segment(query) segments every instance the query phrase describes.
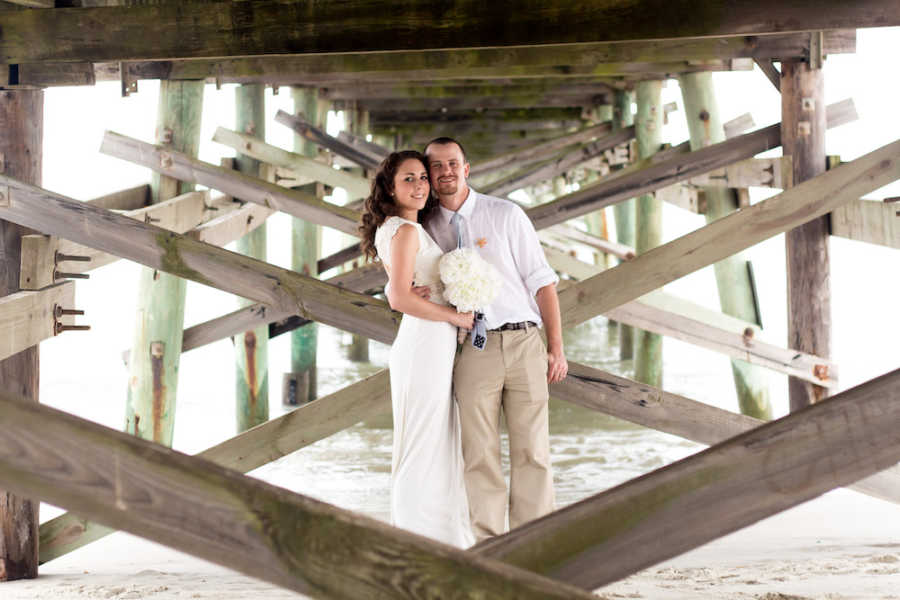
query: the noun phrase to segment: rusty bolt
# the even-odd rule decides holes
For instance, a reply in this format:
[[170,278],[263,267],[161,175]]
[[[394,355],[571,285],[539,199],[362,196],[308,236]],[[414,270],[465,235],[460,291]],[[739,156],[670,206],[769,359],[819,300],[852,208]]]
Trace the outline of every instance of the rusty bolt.
[[58,334],[64,331],[85,331],[90,330],[90,325],[65,325],[59,322],[56,322],[55,327],[55,333]]
[[161,168],[166,169],[172,168],[174,161],[171,155],[167,153],[162,153],[160,156],[160,162]]
[[83,273],[74,273],[62,272],[54,270],[53,274],[54,280],[67,279],[89,279],[89,274]]
[[171,144],[173,140],[174,135],[173,128],[164,128],[160,137],[160,142],[164,144]]
[[54,314],[56,318],[60,317],[64,315],[83,315],[86,313],[82,310],[72,309],[65,309],[58,305],[54,305]]
[[79,262],[90,262],[92,258],[88,256],[76,255],[69,255],[61,253],[57,250],[54,254],[54,263],[57,264],[60,262],[68,261]]
[[829,377],[829,369],[827,365],[821,364],[816,364],[813,369],[813,373],[816,378],[823,381],[827,380]]
[[710,120],[710,114],[706,109],[703,109],[699,114],[700,121],[707,122]]
[[165,347],[165,343],[161,341],[155,341],[150,343],[150,351],[151,357],[156,358],[160,358],[164,355]]

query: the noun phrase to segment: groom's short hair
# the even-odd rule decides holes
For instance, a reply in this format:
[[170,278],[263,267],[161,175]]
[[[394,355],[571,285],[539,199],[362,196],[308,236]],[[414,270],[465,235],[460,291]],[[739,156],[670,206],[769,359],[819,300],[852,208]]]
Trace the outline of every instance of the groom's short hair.
[[464,162],[468,162],[466,157],[466,153],[461,143],[455,139],[446,136],[442,136],[434,139],[429,142],[424,148],[423,153],[427,155],[427,150],[430,146],[435,144],[439,145],[456,144],[459,148],[463,156]]

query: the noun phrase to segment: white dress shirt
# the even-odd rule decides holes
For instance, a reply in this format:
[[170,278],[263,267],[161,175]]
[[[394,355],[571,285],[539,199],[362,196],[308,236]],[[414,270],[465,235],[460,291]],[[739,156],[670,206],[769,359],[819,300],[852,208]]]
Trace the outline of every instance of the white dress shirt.
[[[534,227],[522,208],[511,201],[481,194],[470,188],[468,196],[457,212],[463,219],[463,240],[499,271],[503,281],[498,297],[484,312],[487,329],[495,329],[504,324],[528,321],[543,325],[535,298],[537,291],[547,285],[556,283],[560,280],[547,262]],[[424,226],[445,253],[457,248],[457,236],[454,226],[449,223],[455,212],[440,207],[438,213]]]

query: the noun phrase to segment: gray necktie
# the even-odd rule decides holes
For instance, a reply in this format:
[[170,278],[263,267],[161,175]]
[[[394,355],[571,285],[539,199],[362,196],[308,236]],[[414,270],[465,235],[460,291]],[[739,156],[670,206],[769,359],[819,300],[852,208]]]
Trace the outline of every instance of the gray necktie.
[[451,218],[450,223],[454,227],[457,239],[457,248],[462,248],[467,246],[464,231],[465,229],[463,219],[457,211]]

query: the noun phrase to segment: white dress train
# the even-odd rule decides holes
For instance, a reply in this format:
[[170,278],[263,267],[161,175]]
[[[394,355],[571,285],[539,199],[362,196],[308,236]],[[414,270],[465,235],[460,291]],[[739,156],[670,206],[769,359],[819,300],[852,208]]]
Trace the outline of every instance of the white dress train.
[[[452,374],[457,342],[456,328],[447,322],[431,321],[404,314],[396,337],[391,348],[389,363],[394,428],[391,491],[391,519],[393,525],[461,548],[475,544],[470,526],[464,482],[458,411],[451,394]],[[444,304],[438,266],[442,251],[419,224],[399,217],[390,217],[376,230],[375,243],[379,258],[390,268],[390,243],[402,224],[414,224],[419,234],[419,248],[415,260],[415,284],[431,287],[431,301]]]

